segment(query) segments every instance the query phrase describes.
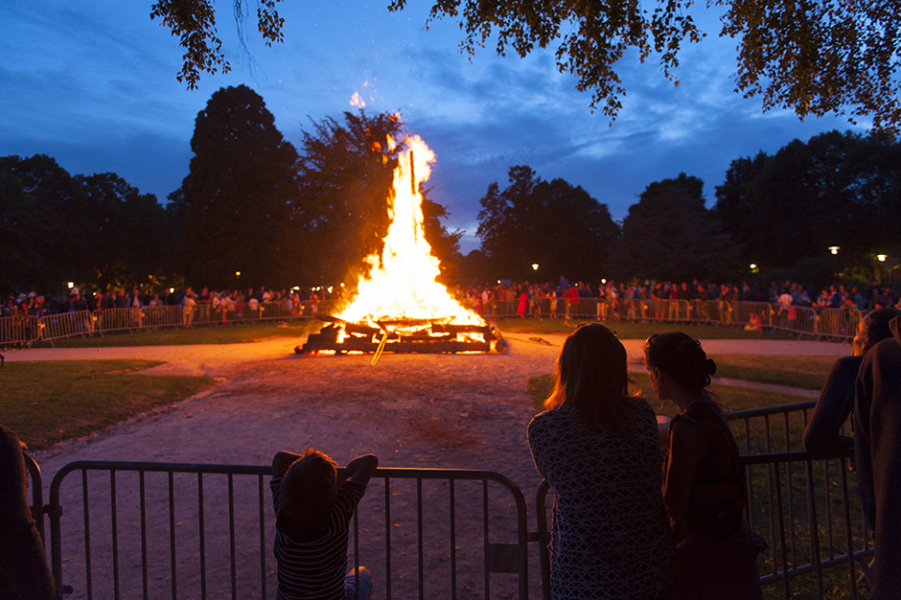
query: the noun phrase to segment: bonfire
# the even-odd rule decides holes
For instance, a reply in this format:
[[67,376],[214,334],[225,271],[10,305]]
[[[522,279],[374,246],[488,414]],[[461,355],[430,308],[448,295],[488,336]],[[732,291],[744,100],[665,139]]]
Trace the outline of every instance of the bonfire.
[[502,351],[504,347],[498,333],[478,314],[458,302],[439,281],[440,263],[425,238],[420,187],[430,176],[434,154],[419,136],[405,138],[401,148],[389,137],[389,150],[399,152],[389,202],[390,225],[381,254],[370,255],[365,260],[366,267],[356,286],[357,293],[338,315],[316,315],[328,323],[319,333],[310,335],[306,344],[295,350],[301,354],[373,352],[373,365],[382,352],[477,352]]

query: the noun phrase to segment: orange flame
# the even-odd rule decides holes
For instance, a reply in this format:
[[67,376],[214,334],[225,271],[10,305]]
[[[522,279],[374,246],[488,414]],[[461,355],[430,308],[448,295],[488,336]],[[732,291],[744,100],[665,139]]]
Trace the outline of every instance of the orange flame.
[[[422,200],[420,185],[428,179],[431,173],[429,165],[436,157],[419,136],[411,136],[404,141],[406,149],[399,155],[399,163],[394,172],[393,188],[389,211],[392,221],[386,236],[382,257],[374,254],[367,257],[368,272],[360,277],[357,287],[357,294],[338,316],[342,319],[355,322],[372,322],[405,319],[439,320],[443,322],[464,325],[485,325],[484,321],[478,314],[460,305],[437,280],[440,261],[433,255],[424,235]],[[394,151],[395,141],[389,137],[389,148]]]

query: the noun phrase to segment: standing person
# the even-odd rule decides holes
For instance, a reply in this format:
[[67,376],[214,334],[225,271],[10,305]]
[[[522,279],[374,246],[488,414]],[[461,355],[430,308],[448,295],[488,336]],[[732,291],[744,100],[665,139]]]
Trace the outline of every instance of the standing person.
[[367,484],[377,469],[379,459],[371,454],[356,458],[348,464],[349,478],[339,477],[333,460],[323,453],[307,448],[302,455],[281,451],[274,456],[272,464],[273,477],[270,483],[276,517],[276,535],[274,543],[278,582],[277,600],[319,598],[329,600],[369,600],[372,585],[371,576],[363,566],[348,572],[347,563],[348,527],[355,508],[365,493]]
[[891,308],[874,310],[860,321],[853,342],[853,356],[838,358],[827,377],[814,410],[804,431],[802,439],[805,450],[814,454],[819,454],[844,450],[853,447],[853,437],[840,435],[840,429],[854,408],[857,375],[865,354],[879,342],[893,336],[888,324],[895,317],[901,315],[901,311]]
[[643,398],[630,396],[626,350],[611,330],[597,323],[577,328],[564,343],[557,361],[555,388],[545,403],[546,411],[533,418],[528,429],[529,444],[537,470],[554,489],[556,497],[553,512],[551,552],[551,593],[555,600],[609,599],[668,600],[673,586],[674,544],[660,490],[663,463],[655,413]]
[[865,518],[869,527],[874,531],[875,551],[872,573],[867,576],[872,586],[871,600],[887,600],[901,597],[901,489],[901,389],[901,317],[895,317],[888,324],[893,337],[879,342],[865,354],[857,376],[856,386],[854,447],[857,471]]
[[4,600],[49,600],[55,597],[55,583],[46,561],[44,546],[27,501],[27,473],[23,453],[24,446],[13,432],[0,424],[0,597]]
[[676,585],[673,600],[747,600],[763,598],[756,561],[758,553],[766,548],[765,542],[744,523],[743,516],[746,500],[745,475],[736,441],[721,411],[706,389],[716,369],[715,363],[707,357],[698,341],[681,332],[651,335],[645,346],[645,357],[653,388],[661,401],[671,400],[683,411],[671,421],[669,432],[669,456],[664,495],[667,512],[674,527],[678,544],[676,554]]
[[521,319],[524,319],[528,308],[528,293],[524,290],[522,290],[519,297],[517,308],[517,312],[520,316]]

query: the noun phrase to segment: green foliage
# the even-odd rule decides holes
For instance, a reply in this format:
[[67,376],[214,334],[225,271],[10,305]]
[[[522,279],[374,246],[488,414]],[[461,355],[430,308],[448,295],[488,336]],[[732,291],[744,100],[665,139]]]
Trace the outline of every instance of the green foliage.
[[[901,85],[897,72],[901,62],[901,28],[893,2],[790,1],[716,0],[707,4],[708,8],[725,7],[720,35],[737,38],[736,91],[748,96],[763,94],[763,111],[785,107],[802,117],[832,113],[872,117],[874,129],[897,134],[901,122]],[[683,42],[698,42],[706,35],[697,28],[688,12],[694,3],[689,0],[658,0],[647,5],[634,0],[574,1],[555,0],[492,2],[473,0],[436,0],[432,6],[429,19],[449,18],[458,21],[465,35],[460,48],[471,55],[496,35],[496,50],[501,56],[510,48],[523,58],[537,48],[556,47],[557,68],[576,76],[578,91],[592,91],[592,107],[601,106],[605,115],[615,118],[622,107],[620,98],[627,93],[615,67],[627,50],[635,50],[642,62],[656,52],[664,76],[678,85],[673,71],[679,64],[678,55]],[[389,9],[403,10],[408,0],[394,0]]]
[[177,205],[173,210],[183,213],[181,256],[184,272],[189,282],[221,288],[237,287],[236,272],[241,271],[241,286],[286,286],[292,283],[288,271],[291,262],[297,260],[290,252],[287,224],[293,208],[298,205],[297,152],[275,127],[273,115],[266,109],[263,99],[247,86],[222,88],[212,95],[205,109],[198,114],[191,143],[194,156],[180,192],[171,197]]
[[8,362],[0,373],[0,422],[14,431],[33,450],[43,449],[65,439],[87,435],[140,413],[178,402],[215,384],[211,378],[178,376],[141,376],[134,373],[163,363],[141,360],[99,360],[93,361]]
[[744,243],[741,254],[742,263],[757,263],[763,272],[794,266],[799,260],[818,258],[830,260],[827,248],[837,244],[841,249],[836,265],[829,265],[829,273],[861,263],[872,266],[878,253],[897,255],[901,250],[897,233],[901,228],[901,145],[881,136],[864,137],[848,132],[832,131],[815,136],[805,143],[795,139],[771,157],[761,152],[754,159],[742,158],[733,161],[723,184],[716,188],[717,203],[715,209],[727,232]]
[[497,183],[490,184],[486,194],[480,201],[482,208],[478,216],[479,226],[476,234],[481,238],[482,251],[487,255],[492,277],[504,277],[522,280],[533,277],[532,263],[538,263],[543,273],[564,274],[573,279],[592,281],[599,280],[609,245],[619,232],[606,205],[600,203],[580,187],[572,185],[560,178],[546,183],[528,166],[516,166],[509,169],[509,186],[501,192]]
[[[179,37],[180,44],[185,51],[182,69],[176,78],[180,82],[187,81],[187,89],[196,89],[201,72],[216,73],[220,71],[225,74],[232,69],[222,53],[222,43],[217,34],[215,15],[215,9],[211,0],[159,0],[151,6],[151,19],[161,18],[163,26],[167,27],[172,31],[172,35]],[[283,42],[282,28],[285,20],[279,16],[275,4],[281,0],[257,0],[257,28],[267,46],[271,46],[275,42]],[[234,10],[240,44],[244,47],[244,24],[247,18],[244,0],[234,0]]]
[[716,279],[730,272],[735,266],[736,245],[731,237],[723,233],[719,223],[705,206],[702,194],[703,182],[695,177],[687,177],[683,172],[677,179],[668,179],[648,185],[636,204],[632,205],[622,224],[622,235],[612,253],[610,264],[619,279],[635,277],[675,281],[690,281],[694,279]]
[[68,280],[103,289],[112,285],[134,287],[149,281],[148,276],[162,277],[171,263],[175,224],[153,194],[143,194],[113,173],[72,177],[49,156],[36,155],[30,158],[11,156],[0,158],[0,255],[4,256],[4,268],[0,273],[0,289],[62,291]]

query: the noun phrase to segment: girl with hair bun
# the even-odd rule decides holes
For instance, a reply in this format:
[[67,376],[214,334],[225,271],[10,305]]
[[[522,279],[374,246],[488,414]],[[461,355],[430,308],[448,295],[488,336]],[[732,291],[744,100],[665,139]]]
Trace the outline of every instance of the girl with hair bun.
[[645,358],[652,386],[661,401],[673,401],[682,412],[671,421],[669,431],[669,454],[664,491],[664,502],[676,535],[676,589],[672,600],[692,599],[697,600],[717,599],[746,600],[762,598],[756,561],[758,553],[766,548],[765,542],[745,524],[743,515],[746,502],[745,475],[736,441],[721,411],[706,388],[716,370],[715,362],[708,358],[698,341],[680,331],[652,335],[645,344]]

